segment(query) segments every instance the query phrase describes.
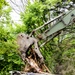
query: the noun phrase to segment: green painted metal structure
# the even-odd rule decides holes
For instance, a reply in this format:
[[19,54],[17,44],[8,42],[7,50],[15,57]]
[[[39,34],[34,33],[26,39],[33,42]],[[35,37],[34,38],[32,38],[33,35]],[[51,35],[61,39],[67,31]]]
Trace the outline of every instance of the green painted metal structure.
[[44,27],[58,19],[58,21],[53,25],[45,31],[42,33],[43,39],[45,39],[49,37],[50,39],[51,37],[50,36],[59,31],[70,25],[73,25],[71,24],[75,22],[75,9],[72,9],[72,10],[66,13],[64,13],[61,15],[52,20],[50,20],[50,21],[46,23],[42,26],[37,29],[35,29],[35,31],[42,28],[42,27],[46,28]]

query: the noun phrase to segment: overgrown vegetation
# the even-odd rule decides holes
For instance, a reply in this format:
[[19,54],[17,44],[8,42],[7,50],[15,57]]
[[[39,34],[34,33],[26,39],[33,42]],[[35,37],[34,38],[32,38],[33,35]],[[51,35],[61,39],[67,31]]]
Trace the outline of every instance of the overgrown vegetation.
[[[18,54],[18,50],[17,49],[18,47],[16,41],[16,33],[23,32],[23,29],[20,28],[23,26],[19,26],[12,21],[10,15],[11,8],[10,8],[8,4],[6,6],[5,3],[7,2],[1,2],[2,6],[1,4],[1,10],[0,15],[1,13],[0,20],[0,75],[9,75],[9,71],[12,70],[17,70],[15,69],[20,70],[21,70],[21,65],[22,67],[24,63],[22,61]],[[18,28],[14,28],[14,26],[15,24],[15,27],[19,27]]]
[[[21,32],[27,33],[28,34],[34,29],[40,26],[46,22],[46,21],[50,19],[49,7],[50,9],[51,7],[51,6],[55,5],[58,1],[59,0],[39,0],[39,1],[37,0],[32,4],[29,2],[24,13],[21,13],[21,18],[24,24],[22,25],[17,24],[13,22],[10,16],[11,9],[9,5],[6,1],[2,0],[0,0],[0,75],[9,75],[9,71],[12,70],[22,70],[22,68],[24,65],[24,64],[18,54],[18,50],[17,52],[18,47],[16,41],[16,35]],[[57,37],[51,40],[51,41],[41,48],[41,51],[44,57],[45,61],[45,63],[48,67],[52,73],[57,73],[65,75],[74,75],[75,73],[75,32],[71,33],[72,30],[70,30],[69,34],[66,34],[63,39],[64,40],[60,40],[59,37]],[[62,1],[60,0],[59,1],[60,4],[62,4]],[[58,15],[60,14],[55,14],[55,16]],[[60,36],[62,37],[61,34]],[[72,26],[74,26],[75,24]],[[74,28],[73,29],[74,31]]]

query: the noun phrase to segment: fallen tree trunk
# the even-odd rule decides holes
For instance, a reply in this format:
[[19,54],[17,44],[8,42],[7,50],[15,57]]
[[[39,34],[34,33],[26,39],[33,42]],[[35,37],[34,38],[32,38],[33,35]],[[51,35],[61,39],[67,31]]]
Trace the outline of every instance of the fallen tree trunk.
[[13,75],[59,75],[57,74],[52,74],[44,72],[42,73],[38,73],[26,72],[14,71],[10,71],[10,74]]
[[20,75],[56,75],[56,74],[44,73],[24,73],[22,74]]

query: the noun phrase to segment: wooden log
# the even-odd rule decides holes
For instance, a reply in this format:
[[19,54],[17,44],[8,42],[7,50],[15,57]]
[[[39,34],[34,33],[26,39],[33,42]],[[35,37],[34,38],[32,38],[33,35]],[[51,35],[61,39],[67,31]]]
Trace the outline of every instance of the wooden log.
[[26,72],[14,71],[10,71],[10,73],[9,71],[10,75],[59,75],[57,74],[53,74],[44,72],[42,73],[36,73],[30,72]]
[[20,75],[56,75],[56,74],[44,73],[24,73],[22,74]]

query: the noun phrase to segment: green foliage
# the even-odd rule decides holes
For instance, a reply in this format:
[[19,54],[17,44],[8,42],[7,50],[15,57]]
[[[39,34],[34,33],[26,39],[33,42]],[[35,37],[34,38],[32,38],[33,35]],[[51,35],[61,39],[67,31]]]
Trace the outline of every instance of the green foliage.
[[53,5],[58,2],[61,2],[61,0],[46,0],[46,3],[49,4]]
[[[69,41],[70,42],[65,44],[64,42],[64,47],[62,48],[65,48],[62,54],[62,63],[64,64],[63,67],[63,72],[61,72],[65,75],[74,75],[75,73],[75,65],[74,67],[75,63],[75,42],[74,38],[70,38],[70,39],[65,40],[65,42]],[[65,47],[65,45],[66,45],[66,46]]]
[[20,32],[25,33],[26,29],[27,29],[23,23],[23,25],[15,24],[15,28],[16,27],[14,31],[16,34],[20,33],[22,33]]
[[43,24],[43,12],[45,8],[45,4],[44,6],[43,4],[38,2],[34,2],[34,4],[31,4],[29,3],[26,9],[24,14],[22,14],[22,18],[25,25],[27,29],[26,31],[29,33],[34,29]]
[[[3,13],[0,12],[1,13],[0,22],[0,75],[9,75],[9,71],[14,70],[21,70],[21,65],[22,67],[24,63],[22,61],[19,55],[17,54],[19,54],[18,51],[18,47],[16,41],[16,35],[18,32],[17,30],[20,30],[21,27],[18,28],[20,29],[14,28],[14,24],[16,28],[17,27],[13,21],[11,19],[10,14],[11,8],[8,6],[3,6],[5,7],[1,10]],[[16,30],[16,33],[15,32]]]
[[1,16],[3,12],[2,11],[3,7],[4,7],[9,4],[4,0],[0,0],[0,16]]
[[[16,70],[16,69],[20,70],[21,68],[22,63],[23,64],[21,59],[18,54],[17,49],[18,47],[15,40],[15,34],[13,34],[10,32],[9,32],[4,28],[0,26],[0,75],[8,75],[8,72],[11,70]],[[16,66],[15,67],[15,65],[16,65]]]

